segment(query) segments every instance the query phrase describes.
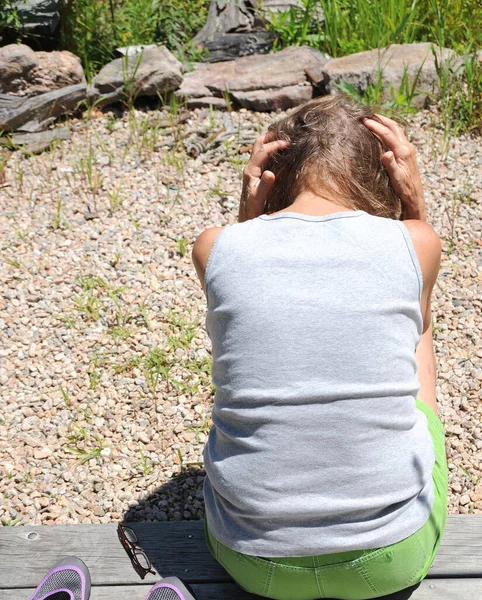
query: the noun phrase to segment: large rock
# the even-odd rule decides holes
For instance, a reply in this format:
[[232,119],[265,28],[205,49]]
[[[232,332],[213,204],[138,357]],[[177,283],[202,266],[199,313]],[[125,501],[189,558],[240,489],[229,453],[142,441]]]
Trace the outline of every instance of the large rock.
[[[439,80],[431,43],[418,43],[416,44],[395,44],[387,48],[368,51],[329,60],[324,68],[324,88],[327,93],[336,93],[338,83],[347,83],[353,85],[360,94],[364,93],[370,85],[376,85],[381,74],[384,100],[391,100],[391,88],[398,95],[405,74],[407,75],[410,88],[415,82],[415,87],[418,93],[413,100],[414,105],[423,106],[428,96],[437,93]],[[460,57],[452,50],[434,46],[438,59],[442,62],[448,61],[454,69],[460,63]]]
[[190,103],[200,104],[199,98],[203,98],[203,105],[210,104],[210,98],[222,98],[227,93],[240,106],[257,110],[267,111],[287,108],[298,105],[312,97],[313,93],[312,82],[323,80],[323,67],[328,59],[318,51],[307,47],[291,47],[274,54],[242,57],[237,60],[207,65],[198,63],[196,70],[186,74],[181,86],[176,95],[182,96]]
[[183,65],[164,45],[154,48],[150,48],[138,53],[116,59],[105,65],[94,79],[94,87],[102,94],[109,94],[123,89],[135,95],[146,96],[161,94],[175,90],[181,85]]
[[18,44],[11,44],[0,49],[0,93],[6,93],[21,96],[34,96],[53,91],[69,86],[85,82],[84,74],[79,58],[67,51],[35,52],[26,45]]
[[35,52],[28,46],[21,44],[11,44],[0,48],[0,93],[12,92],[25,85],[31,71],[38,66],[38,59]]
[[28,33],[33,33],[38,35],[49,36],[53,34],[57,28],[60,20],[60,0],[14,0],[13,4],[16,8],[19,19],[24,29]]

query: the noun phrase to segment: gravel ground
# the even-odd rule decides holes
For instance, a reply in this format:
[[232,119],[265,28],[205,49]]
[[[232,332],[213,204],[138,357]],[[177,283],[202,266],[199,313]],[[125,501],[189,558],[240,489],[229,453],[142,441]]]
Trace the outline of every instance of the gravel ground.
[[[132,520],[173,520],[202,518],[202,450],[210,424],[211,402],[209,341],[203,327],[206,306],[189,257],[193,241],[205,227],[235,222],[241,169],[248,156],[245,147],[274,117],[242,111],[230,114],[197,110],[177,118],[165,112],[136,110],[131,113],[94,112],[87,120],[71,120],[72,138],[40,156],[9,155],[6,167],[0,158],[0,293],[0,519],[3,524],[106,523],[125,517]],[[482,345],[481,341],[482,159],[480,140],[464,137],[453,140],[446,158],[441,157],[442,140],[435,114],[423,111],[410,120],[411,139],[417,146],[426,191],[429,219],[443,239],[444,256],[434,299],[434,336],[439,369],[438,389],[442,417],[446,427],[450,475],[450,512],[482,513]]]

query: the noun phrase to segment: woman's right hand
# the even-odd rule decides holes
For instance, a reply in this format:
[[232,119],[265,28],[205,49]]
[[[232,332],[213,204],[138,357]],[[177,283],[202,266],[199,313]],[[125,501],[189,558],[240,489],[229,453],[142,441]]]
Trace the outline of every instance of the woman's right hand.
[[238,221],[241,222],[258,217],[262,214],[267,200],[268,195],[273,186],[275,179],[275,175],[270,171],[264,171],[264,166],[270,155],[277,151],[285,148],[289,145],[287,141],[281,140],[272,140],[270,133],[259,136],[254,143],[250,158],[244,169],[243,176],[243,187],[240,201]]
[[388,174],[394,191],[402,201],[403,211],[403,219],[414,219],[426,221],[426,211],[423,187],[416,161],[416,149],[408,140],[400,125],[391,119],[377,114],[376,119],[363,119],[364,125],[375,134],[388,146],[389,150],[381,156],[382,163]]

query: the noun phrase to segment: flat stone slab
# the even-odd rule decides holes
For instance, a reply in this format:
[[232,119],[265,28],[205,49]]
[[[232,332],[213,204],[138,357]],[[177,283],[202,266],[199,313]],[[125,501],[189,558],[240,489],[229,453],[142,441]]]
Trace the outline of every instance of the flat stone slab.
[[410,87],[413,83],[418,93],[413,100],[413,104],[417,106],[423,106],[428,95],[437,94],[439,87],[435,59],[432,50],[433,46],[441,63],[448,61],[455,69],[460,63],[460,58],[456,52],[450,49],[441,48],[430,43],[419,43],[415,44],[395,44],[385,48],[368,51],[329,60],[324,67],[323,83],[326,93],[336,93],[338,89],[337,84],[344,83],[353,85],[360,94],[364,93],[370,85],[376,85],[380,76],[382,80],[384,100],[391,100],[391,88],[396,95],[401,88],[403,77],[407,75]]
[[182,81],[183,64],[164,46],[149,48],[138,53],[130,54],[112,61],[103,67],[94,79],[93,84],[100,94],[111,94],[119,90],[124,90],[138,96],[153,96],[173,91],[179,87]]
[[235,60],[219,63],[197,65],[194,71],[186,74],[180,88],[176,93],[190,101],[196,98],[203,98],[204,103],[208,97],[222,98],[227,92],[242,107],[266,111],[295,106],[311,98],[313,94],[312,84],[316,78],[319,82],[323,77],[323,68],[328,60],[323,54],[314,49],[306,47],[291,47],[274,54],[242,57]]

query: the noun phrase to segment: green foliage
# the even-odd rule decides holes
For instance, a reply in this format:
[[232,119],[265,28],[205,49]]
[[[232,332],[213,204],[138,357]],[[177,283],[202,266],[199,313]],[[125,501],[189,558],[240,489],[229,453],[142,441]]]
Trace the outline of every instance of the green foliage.
[[209,0],[63,0],[62,21],[62,47],[76,53],[81,59],[88,79],[92,78],[101,67],[112,59],[115,48],[132,45],[147,44],[165,44],[171,51],[175,51],[180,57],[197,58],[197,54],[187,43],[203,25],[206,17]]
[[319,47],[324,37],[322,26],[321,22],[316,13],[320,10],[320,4],[319,0],[301,0],[302,7],[291,6],[289,10],[284,12],[277,12],[269,11],[269,18],[264,20],[267,28],[276,34],[276,38],[274,48],[276,49],[293,45],[307,45],[315,47]]
[[21,26],[17,10],[12,0],[0,0],[0,43],[8,43],[15,40],[18,36]]

